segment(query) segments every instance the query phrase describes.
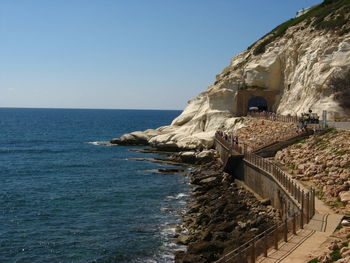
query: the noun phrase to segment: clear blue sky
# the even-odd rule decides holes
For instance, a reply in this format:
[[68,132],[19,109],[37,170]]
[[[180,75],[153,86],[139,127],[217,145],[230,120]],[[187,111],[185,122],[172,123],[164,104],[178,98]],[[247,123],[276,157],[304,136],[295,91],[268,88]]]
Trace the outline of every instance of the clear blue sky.
[[321,0],[291,0],[287,1],[275,0],[153,0],[0,0],[0,107],[108,108],[121,109],[183,109],[186,105],[187,101],[206,89],[229,62],[232,56],[244,50],[252,43],[279,24],[293,17],[298,10],[321,2]]

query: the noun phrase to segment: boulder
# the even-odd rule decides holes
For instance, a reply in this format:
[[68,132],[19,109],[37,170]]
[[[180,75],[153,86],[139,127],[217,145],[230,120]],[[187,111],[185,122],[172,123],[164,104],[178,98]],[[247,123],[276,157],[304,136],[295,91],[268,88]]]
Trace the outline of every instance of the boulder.
[[341,221],[341,225],[344,226],[348,227],[349,225],[350,227],[350,221],[345,219]]
[[339,193],[339,197],[342,202],[348,203],[350,200],[350,191],[343,191]]
[[211,177],[204,179],[199,182],[201,184],[205,184],[213,182],[217,180],[217,177]]
[[112,144],[125,145],[141,145],[143,146],[148,145],[149,136],[144,132],[138,131],[134,131],[136,132],[128,133],[123,135],[119,138],[113,138],[111,141]]
[[204,150],[198,153],[197,152],[196,159],[197,163],[201,164],[210,162],[214,160],[215,159],[216,151],[214,150]]
[[186,245],[188,244],[190,240],[190,236],[185,234],[180,234],[177,239],[177,243],[181,244]]
[[196,153],[193,151],[188,151],[180,153],[179,158],[180,156],[181,161],[187,163],[194,163],[192,164],[196,163]]

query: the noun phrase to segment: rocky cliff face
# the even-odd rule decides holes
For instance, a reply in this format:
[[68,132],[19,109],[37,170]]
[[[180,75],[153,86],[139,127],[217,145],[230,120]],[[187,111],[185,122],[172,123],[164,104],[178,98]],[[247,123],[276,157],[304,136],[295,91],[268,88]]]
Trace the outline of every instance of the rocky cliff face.
[[331,113],[337,112],[340,116],[349,116],[349,110],[341,107],[328,83],[329,79],[336,73],[350,68],[350,0],[340,0],[336,1],[327,1],[300,17],[288,21],[281,25],[254,44],[247,50],[233,57],[230,64],[217,77],[216,82],[208,87],[208,89],[190,101],[181,115],[174,120],[170,126],[162,127],[154,131],[149,131],[142,134],[150,144],[158,148],[175,149],[210,148],[213,144],[213,137],[216,130],[220,129],[233,131],[243,126],[244,122],[238,118],[238,109],[243,102],[239,100],[239,93],[245,91],[275,91],[274,104],[268,107],[280,114],[288,114],[295,115],[306,111],[310,108],[320,115],[323,109]]

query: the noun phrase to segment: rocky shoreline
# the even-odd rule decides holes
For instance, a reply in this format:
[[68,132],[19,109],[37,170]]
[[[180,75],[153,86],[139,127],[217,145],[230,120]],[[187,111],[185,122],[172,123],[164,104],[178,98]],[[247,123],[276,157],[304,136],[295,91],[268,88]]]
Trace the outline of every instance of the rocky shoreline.
[[213,262],[229,251],[243,244],[252,238],[270,227],[279,220],[279,215],[276,209],[269,205],[269,200],[260,200],[259,202],[253,194],[235,183],[232,176],[223,172],[219,164],[215,160],[199,167],[188,174],[192,187],[192,200],[188,205],[188,209],[183,215],[183,224],[178,226],[176,235],[178,243],[187,245],[187,251],[177,251],[175,255],[175,262],[180,263],[198,263]]
[[[185,251],[175,251],[175,263],[208,263],[217,260],[229,251],[243,244],[280,221],[280,216],[277,210],[271,206],[269,200],[258,200],[255,195],[235,182],[233,176],[224,172],[222,167],[218,161],[218,155],[215,150],[166,152],[151,148],[131,150],[138,151],[146,153],[156,153],[166,155],[164,158],[136,158],[140,161],[148,161],[180,165],[190,165],[196,168],[184,175],[189,177],[192,188],[192,193],[186,210],[182,215],[183,220],[181,224],[177,226],[175,236],[176,242],[187,247]],[[183,173],[184,169],[172,168],[170,169],[158,169],[162,173]]]

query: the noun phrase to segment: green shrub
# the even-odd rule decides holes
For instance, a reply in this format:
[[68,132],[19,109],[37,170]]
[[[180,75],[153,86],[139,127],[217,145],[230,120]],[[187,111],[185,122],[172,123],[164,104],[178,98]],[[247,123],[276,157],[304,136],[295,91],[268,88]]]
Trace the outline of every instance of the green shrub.
[[350,168],[350,160],[349,163],[348,161],[344,167],[345,168]]
[[337,250],[332,251],[330,254],[332,262],[334,261],[338,261],[336,260],[341,259],[340,249],[335,249]]
[[313,260],[312,258],[309,262],[308,260],[308,263],[316,263],[320,262],[319,259],[315,258]]
[[329,20],[323,20],[319,22],[316,26],[317,29],[322,29],[329,30],[333,29],[340,28],[345,24],[347,23],[347,19],[346,19],[342,16],[338,16],[337,18]]
[[342,156],[346,154],[348,152],[346,151],[337,151],[336,154],[340,156]]
[[292,163],[289,163],[288,166],[289,169],[294,170],[298,167],[294,164]]
[[302,139],[300,139],[295,142],[294,144],[302,144],[306,143],[306,138]]
[[[328,30],[339,29],[349,21],[343,15],[350,12],[350,0],[325,0],[325,1],[309,10],[308,12],[298,17],[289,20],[283,23],[275,28],[270,32],[262,37],[261,39],[267,38],[256,46],[253,52],[254,55],[256,55],[264,53],[268,44],[272,42],[279,37],[283,36],[287,30],[287,29],[300,23],[304,20],[308,26],[310,24],[319,30]],[[339,34],[344,34],[350,29],[344,29],[340,31],[339,30]],[[330,19],[325,20],[325,18],[332,14],[334,16]],[[248,47],[248,50],[252,48],[257,42]]]

